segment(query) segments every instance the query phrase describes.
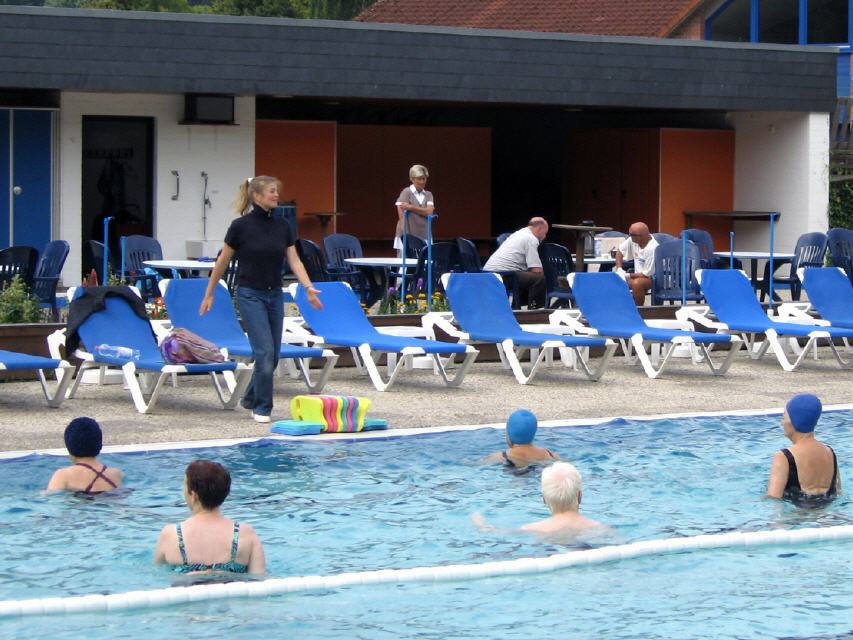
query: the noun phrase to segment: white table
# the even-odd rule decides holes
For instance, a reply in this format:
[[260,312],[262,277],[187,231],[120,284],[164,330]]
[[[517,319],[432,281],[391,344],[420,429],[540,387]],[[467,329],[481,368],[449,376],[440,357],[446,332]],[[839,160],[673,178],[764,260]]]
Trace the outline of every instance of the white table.
[[[750,277],[754,289],[759,289],[758,270],[758,260],[769,260],[772,253],[765,251],[736,251],[732,252],[724,251],[718,251],[713,254],[726,260],[732,255],[736,260],[750,260]],[[782,252],[773,252],[774,268],[777,266],[793,260],[795,254]]]
[[[364,257],[360,258],[346,258],[345,262],[354,266],[373,267],[384,268],[388,269],[393,268],[401,268],[403,265],[403,259],[398,257]],[[407,268],[410,266],[415,267],[417,264],[417,259],[406,259],[406,264]]]
[[[379,300],[386,295],[389,287],[391,269],[401,270],[403,265],[403,259],[399,257],[362,257],[360,258],[346,258],[345,262],[363,271],[368,279],[371,289],[370,299]],[[407,275],[412,273],[417,265],[417,259],[408,258],[406,262]]]
[[149,260],[142,263],[146,266],[157,269],[172,269],[186,271],[212,271],[215,265],[215,261],[183,260]]

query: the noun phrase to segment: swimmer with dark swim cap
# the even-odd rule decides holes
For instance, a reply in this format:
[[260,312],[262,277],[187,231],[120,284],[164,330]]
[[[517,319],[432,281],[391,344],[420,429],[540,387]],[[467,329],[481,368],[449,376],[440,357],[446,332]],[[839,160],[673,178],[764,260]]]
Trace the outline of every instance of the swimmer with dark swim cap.
[[532,412],[526,409],[519,409],[511,414],[506,423],[506,439],[509,449],[504,451],[494,453],[483,460],[482,463],[490,463],[499,462],[513,468],[523,468],[539,462],[551,462],[559,459],[558,455],[545,448],[537,447],[533,443],[538,426],[537,418]]
[[90,495],[102,493],[120,487],[123,479],[123,474],[119,469],[111,468],[97,460],[102,447],[102,432],[98,422],[89,417],[79,417],[72,420],[65,429],[64,436],[65,444],[73,465],[57,470],[53,475],[46,490],[64,490],[77,491]]
[[821,506],[831,501],[841,489],[841,480],[836,457],[832,448],[815,439],[814,431],[822,412],[822,404],[817,396],[810,394],[799,394],[789,400],[782,417],[783,434],[794,444],[774,454],[767,491],[768,497],[789,499],[799,506]]

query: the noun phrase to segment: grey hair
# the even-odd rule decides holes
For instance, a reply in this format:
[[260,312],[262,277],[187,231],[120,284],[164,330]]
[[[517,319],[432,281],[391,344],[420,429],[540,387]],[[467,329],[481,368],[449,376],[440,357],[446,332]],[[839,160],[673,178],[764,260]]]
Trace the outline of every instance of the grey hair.
[[568,511],[577,511],[579,506],[579,496],[582,489],[582,479],[580,474],[574,466],[567,462],[556,462],[543,470],[541,477],[541,492],[544,500],[553,513],[560,513]]
[[412,166],[409,170],[409,176],[410,180],[420,177],[429,177],[429,173],[426,167],[422,165],[417,164]]

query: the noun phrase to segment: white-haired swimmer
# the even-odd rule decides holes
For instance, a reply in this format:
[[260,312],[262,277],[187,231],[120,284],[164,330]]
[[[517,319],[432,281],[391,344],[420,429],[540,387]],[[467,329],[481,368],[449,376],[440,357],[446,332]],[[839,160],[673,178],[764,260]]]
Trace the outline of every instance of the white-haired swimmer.
[[543,501],[553,514],[549,518],[525,525],[521,529],[526,531],[544,534],[549,534],[566,531],[580,531],[596,528],[605,528],[603,524],[579,514],[579,509],[582,499],[582,479],[580,474],[574,466],[566,462],[557,462],[543,469],[541,479],[541,490]]
[[[581,534],[590,534],[596,538],[602,535],[609,537],[614,533],[612,529],[596,521],[581,515],[579,509],[582,498],[582,480],[580,474],[574,466],[566,462],[556,462],[542,470],[541,483],[541,492],[543,500],[553,514],[548,518],[522,526],[519,531],[546,536],[551,539],[563,539],[576,542]],[[475,512],[470,518],[478,528],[488,531],[510,533],[511,531],[499,529],[487,523],[481,514]],[[588,535],[583,536],[591,541]]]

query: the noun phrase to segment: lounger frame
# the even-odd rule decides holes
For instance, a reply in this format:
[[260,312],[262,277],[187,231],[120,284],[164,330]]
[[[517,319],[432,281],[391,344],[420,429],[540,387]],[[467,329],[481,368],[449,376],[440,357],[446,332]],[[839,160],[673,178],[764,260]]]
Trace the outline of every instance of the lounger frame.
[[[36,371],[42,391],[48,406],[55,408],[59,407],[66,397],[67,389],[73,377],[74,366],[60,358],[58,367],[53,367],[51,362],[41,356],[33,356],[33,366],[28,368]],[[56,383],[52,391],[45,375],[45,369],[52,368],[57,378]],[[4,353],[13,353],[17,356],[26,355],[15,352],[6,352],[0,349],[0,370],[10,370],[2,360]],[[25,368],[20,366],[13,369],[16,370]]]

